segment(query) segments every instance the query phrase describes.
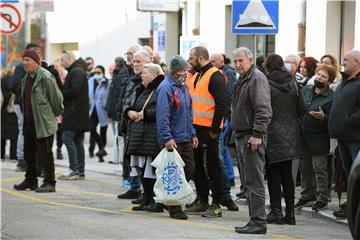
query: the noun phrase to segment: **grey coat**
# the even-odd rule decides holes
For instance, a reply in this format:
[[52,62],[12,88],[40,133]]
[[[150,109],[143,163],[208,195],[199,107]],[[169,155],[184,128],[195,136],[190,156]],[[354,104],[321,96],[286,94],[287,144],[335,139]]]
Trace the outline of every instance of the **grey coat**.
[[236,137],[239,137],[247,135],[251,135],[254,137],[260,138],[267,133],[268,126],[271,120],[272,114],[270,91],[269,83],[264,74],[255,67],[253,64],[252,66],[243,78],[237,81],[234,86],[234,94],[232,104],[233,109],[231,117],[233,124],[233,129]]

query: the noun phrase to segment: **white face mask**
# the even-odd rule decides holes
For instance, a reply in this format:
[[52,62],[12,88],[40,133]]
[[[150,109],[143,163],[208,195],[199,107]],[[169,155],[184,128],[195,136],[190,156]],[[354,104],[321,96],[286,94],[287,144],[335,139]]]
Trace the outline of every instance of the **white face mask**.
[[284,68],[285,66],[285,68],[288,72],[289,73],[291,74],[292,72],[292,64],[290,63],[285,63]]

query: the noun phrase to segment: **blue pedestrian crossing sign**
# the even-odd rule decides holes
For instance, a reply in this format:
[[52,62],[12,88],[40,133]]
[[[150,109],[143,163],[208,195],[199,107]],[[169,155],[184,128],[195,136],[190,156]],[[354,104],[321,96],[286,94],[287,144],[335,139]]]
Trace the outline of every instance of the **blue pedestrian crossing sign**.
[[279,1],[277,0],[233,0],[232,5],[232,33],[237,34],[274,34],[278,33],[278,29]]

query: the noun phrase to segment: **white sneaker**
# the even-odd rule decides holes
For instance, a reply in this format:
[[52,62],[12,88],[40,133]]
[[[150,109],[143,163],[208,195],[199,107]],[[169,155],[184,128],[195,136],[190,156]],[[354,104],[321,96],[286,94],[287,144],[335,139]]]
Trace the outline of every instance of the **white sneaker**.
[[58,180],[79,180],[80,178],[80,177],[79,173],[71,171],[70,172],[64,173],[58,177]]

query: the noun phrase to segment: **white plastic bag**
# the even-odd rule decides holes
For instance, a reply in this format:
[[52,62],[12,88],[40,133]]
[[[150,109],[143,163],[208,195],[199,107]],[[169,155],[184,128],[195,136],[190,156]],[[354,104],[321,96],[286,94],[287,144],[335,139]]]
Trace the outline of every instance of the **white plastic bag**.
[[174,151],[170,152],[165,148],[164,148],[153,161],[151,165],[156,167],[156,173],[157,179],[154,186],[154,192],[156,196],[154,198],[156,202],[161,203],[168,206],[174,206],[183,205],[192,202],[196,197],[190,185],[186,180],[185,174],[183,168],[185,165],[178,152],[174,148]]

